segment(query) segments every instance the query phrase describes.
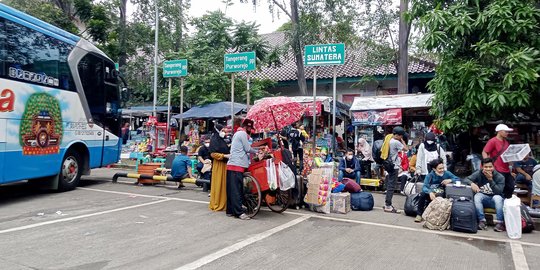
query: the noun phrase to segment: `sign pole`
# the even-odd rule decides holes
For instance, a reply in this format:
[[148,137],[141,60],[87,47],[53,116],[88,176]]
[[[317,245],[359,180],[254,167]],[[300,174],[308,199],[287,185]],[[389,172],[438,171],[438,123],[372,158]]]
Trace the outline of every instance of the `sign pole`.
[[234,86],[235,74],[233,73],[231,73],[231,127],[233,133],[234,131]]
[[316,104],[316,100],[317,80],[317,73],[318,67],[316,66],[314,67],[313,80],[313,109],[312,107],[313,119],[312,131],[313,135],[313,149],[312,147],[313,162],[315,162],[316,150],[316,133],[317,135],[316,128],[316,120],[317,114],[316,116],[317,111]]
[[180,115],[179,132],[179,139],[182,134],[183,125],[183,99],[184,93],[183,95],[184,89],[184,79],[182,76],[180,79]]
[[169,146],[170,144],[170,116],[171,98],[171,94],[172,80],[173,79],[169,78],[168,85],[168,91],[167,116],[167,121],[166,138],[165,142],[166,146]]
[[333,103],[332,122],[334,135],[333,133],[334,139],[332,143],[333,145],[333,149],[334,157],[338,156],[337,155],[336,150],[336,140],[335,136],[336,132],[336,102],[336,84],[337,70],[336,66],[333,66]]
[[247,101],[247,108],[246,108],[249,112],[250,100],[250,73],[248,70],[247,75],[247,91],[246,95]]

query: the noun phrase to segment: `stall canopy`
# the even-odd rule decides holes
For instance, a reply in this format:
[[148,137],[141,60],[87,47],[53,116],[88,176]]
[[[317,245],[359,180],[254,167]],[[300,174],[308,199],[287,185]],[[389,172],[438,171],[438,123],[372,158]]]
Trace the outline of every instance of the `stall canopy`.
[[[148,116],[152,115],[153,111],[153,106],[135,106],[127,109],[122,109],[122,115],[125,116],[129,117],[130,115],[133,116]],[[167,112],[168,107],[166,106],[156,106],[156,112],[160,113],[161,112]],[[171,111],[177,111],[180,109],[177,107],[173,107],[172,106]]]
[[[316,111],[318,116],[324,111],[331,113],[333,108],[332,105],[332,98],[325,96],[316,96]],[[295,96],[290,98],[299,103],[300,103],[306,107],[305,116],[313,116],[313,97],[305,96]],[[348,116],[350,107],[346,104],[342,103],[338,101],[336,104],[336,108],[339,113],[338,117],[341,115]]]
[[[182,114],[176,115],[172,117],[178,119],[182,116],[183,119],[210,119],[230,117],[231,109],[231,102],[217,102],[219,103],[208,104],[199,106],[195,106],[190,109]],[[235,115],[241,113],[245,113],[247,106],[244,104],[234,103],[234,111]]]
[[402,124],[402,109],[415,108],[430,108],[433,94],[408,94],[404,95],[390,95],[380,96],[358,97],[355,98],[350,110],[352,118],[353,125],[398,125]]

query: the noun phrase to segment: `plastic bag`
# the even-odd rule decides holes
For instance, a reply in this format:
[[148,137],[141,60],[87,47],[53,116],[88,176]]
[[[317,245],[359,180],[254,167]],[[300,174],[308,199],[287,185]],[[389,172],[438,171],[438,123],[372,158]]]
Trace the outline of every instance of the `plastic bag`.
[[291,169],[284,162],[280,162],[279,165],[279,176],[280,190],[285,191],[295,187],[295,176]]
[[510,199],[505,199],[503,207],[505,227],[506,227],[507,234],[510,239],[520,239],[522,235],[521,211],[521,201],[517,196],[513,195]]
[[272,159],[267,159],[266,161],[266,165],[267,177],[270,190],[275,190],[278,188],[277,177],[276,167]]
[[418,189],[417,184],[416,186],[419,177],[417,176],[416,176],[411,179],[407,181],[404,187],[404,189],[403,191],[406,196],[416,194],[418,193]]

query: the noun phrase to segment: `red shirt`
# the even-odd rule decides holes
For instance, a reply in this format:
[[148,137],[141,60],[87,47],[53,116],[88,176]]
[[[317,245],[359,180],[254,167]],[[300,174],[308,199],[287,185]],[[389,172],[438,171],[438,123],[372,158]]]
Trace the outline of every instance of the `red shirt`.
[[502,153],[509,147],[509,145],[508,141],[504,140],[500,140],[496,137],[489,139],[483,150],[485,152],[492,158],[497,157],[497,158],[494,163],[495,170],[496,170],[500,173],[510,173],[509,164],[504,162],[503,161],[501,157]]

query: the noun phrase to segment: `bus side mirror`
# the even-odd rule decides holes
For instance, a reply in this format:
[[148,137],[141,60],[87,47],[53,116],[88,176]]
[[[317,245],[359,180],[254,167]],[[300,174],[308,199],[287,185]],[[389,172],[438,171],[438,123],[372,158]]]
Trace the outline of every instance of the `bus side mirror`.
[[130,96],[130,89],[126,87],[123,87],[121,90],[121,98],[123,102],[127,102],[129,100]]

